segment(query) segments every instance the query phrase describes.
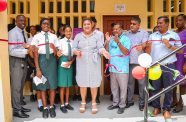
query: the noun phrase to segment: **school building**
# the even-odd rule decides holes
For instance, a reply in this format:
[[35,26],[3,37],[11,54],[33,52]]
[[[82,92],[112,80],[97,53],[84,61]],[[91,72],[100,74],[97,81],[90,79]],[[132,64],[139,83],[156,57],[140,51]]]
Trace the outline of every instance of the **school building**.
[[[130,20],[132,16],[139,16],[141,19],[141,28],[151,31],[155,25],[158,17],[164,15],[168,16],[170,20],[170,29],[175,29],[175,17],[179,14],[186,14],[186,0],[6,0],[8,5],[6,10],[0,13],[0,97],[0,121],[11,122],[12,120],[11,100],[10,93],[9,63],[8,57],[8,45],[7,41],[8,37],[7,24],[15,23],[15,19],[18,14],[24,14],[27,19],[27,26],[39,24],[40,20],[45,17],[50,18],[51,23],[53,28],[57,31],[58,25],[62,23],[68,24],[75,28],[82,28],[82,19],[86,17],[95,17],[97,20],[97,26],[101,31],[106,32],[111,32],[111,23],[115,22],[119,22],[123,24],[124,30],[128,30],[130,25]],[[108,79],[103,77],[103,81],[101,86],[100,91],[102,95],[110,93],[110,84]]]

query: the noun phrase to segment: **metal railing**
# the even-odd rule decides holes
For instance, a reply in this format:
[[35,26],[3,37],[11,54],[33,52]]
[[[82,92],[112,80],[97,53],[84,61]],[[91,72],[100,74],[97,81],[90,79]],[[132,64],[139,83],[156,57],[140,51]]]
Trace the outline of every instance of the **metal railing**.
[[145,93],[145,99],[144,114],[144,122],[148,122],[148,103],[152,102],[154,100],[159,97],[164,93],[168,92],[174,88],[178,85],[182,83],[182,82],[186,80],[186,77],[184,77],[170,86],[162,90],[153,96],[149,98],[148,84],[149,82],[148,74],[148,70],[150,67],[155,66],[155,65],[160,63],[169,57],[173,55],[179,51],[186,47],[186,44],[183,45],[175,50],[173,51],[169,54],[163,57],[156,62],[150,65],[149,68],[147,68],[146,73],[147,74],[146,77],[146,81],[147,81],[146,85],[144,89]]

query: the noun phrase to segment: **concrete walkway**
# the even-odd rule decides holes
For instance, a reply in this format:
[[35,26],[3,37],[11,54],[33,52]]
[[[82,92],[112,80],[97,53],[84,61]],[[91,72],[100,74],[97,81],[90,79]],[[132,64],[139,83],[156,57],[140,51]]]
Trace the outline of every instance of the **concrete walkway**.
[[[57,115],[55,119],[51,119],[49,116],[49,119],[43,119],[42,117],[42,113],[38,111],[36,102],[30,102],[28,98],[27,96],[26,99],[27,105],[23,107],[28,108],[30,108],[32,111],[29,113],[27,113],[31,116],[27,119],[22,119],[14,117],[13,120],[13,122],[74,122],[93,122],[97,121],[102,122],[112,122],[110,121],[119,122],[143,122],[143,112],[139,111],[137,102],[135,102],[135,105],[127,109],[124,110],[126,111],[122,114],[121,115],[117,114],[117,109],[115,110],[110,111],[106,109],[110,104],[111,106],[111,101],[109,100],[109,96],[103,96],[105,97],[101,97],[101,103],[102,104],[98,105],[99,112],[95,115],[92,115],[91,112],[91,103],[88,103],[86,108],[87,108],[85,113],[79,113],[79,109],[80,101],[73,101],[70,103],[74,108],[75,109],[74,111],[70,111],[66,114],[64,114],[61,112],[59,108],[59,104],[57,105],[56,112]],[[172,121],[175,122],[185,122],[186,120],[186,115],[183,113],[185,112],[181,112],[177,114],[172,114]],[[162,114],[157,117],[149,117],[149,122],[163,122],[165,121],[162,115]]]

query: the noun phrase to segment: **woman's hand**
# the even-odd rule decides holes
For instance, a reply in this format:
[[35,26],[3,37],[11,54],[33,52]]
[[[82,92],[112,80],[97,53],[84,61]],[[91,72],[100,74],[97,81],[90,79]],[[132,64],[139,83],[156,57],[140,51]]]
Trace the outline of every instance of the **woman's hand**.
[[111,36],[110,37],[109,32],[106,32],[105,36],[106,40],[106,43],[109,43]]
[[102,53],[103,55],[106,59],[110,59],[110,55],[105,49]]
[[57,55],[59,58],[62,54],[62,51],[60,50],[58,52],[57,50]]
[[41,79],[42,75],[42,73],[40,69],[36,69],[37,71],[36,76]]
[[70,62],[66,62],[66,64],[64,64],[65,69],[66,68],[70,68],[69,67],[72,63],[72,61],[68,61]]
[[81,51],[77,50],[75,52],[74,50],[74,54],[78,57],[76,58],[80,58],[82,55]]

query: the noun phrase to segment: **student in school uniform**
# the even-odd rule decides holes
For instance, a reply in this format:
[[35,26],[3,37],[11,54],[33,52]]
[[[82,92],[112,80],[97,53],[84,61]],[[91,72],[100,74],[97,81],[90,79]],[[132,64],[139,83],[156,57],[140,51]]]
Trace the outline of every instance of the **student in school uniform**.
[[[40,78],[43,76],[47,79],[46,83],[42,83],[38,85],[37,86],[37,90],[39,90],[41,91],[41,95],[43,107],[43,118],[48,118],[48,117],[50,113],[50,117],[53,118],[57,115],[56,114],[54,106],[55,90],[57,87],[57,66],[56,59],[57,49],[58,41],[57,36],[49,32],[50,24],[50,22],[48,18],[43,18],[40,22],[40,23],[42,30],[41,32],[35,35],[33,39],[31,44],[34,45],[35,45],[34,58],[36,69],[36,75],[39,79]],[[50,98],[50,105],[49,110],[47,107],[46,90],[49,90]]]
[[[74,82],[73,75],[73,63],[75,59],[75,57],[73,57],[72,48],[71,50],[72,45],[72,41],[71,37],[72,33],[72,28],[70,26],[66,25],[64,29],[65,31],[65,37],[59,41],[59,50],[57,54],[59,58],[58,63],[58,85],[60,93],[60,97],[61,103],[60,109],[63,113],[67,113],[68,112],[67,109],[69,110],[73,110],[73,108],[69,103],[69,88],[73,86],[74,85],[73,80]],[[64,104],[64,93],[66,97],[66,101]]]

